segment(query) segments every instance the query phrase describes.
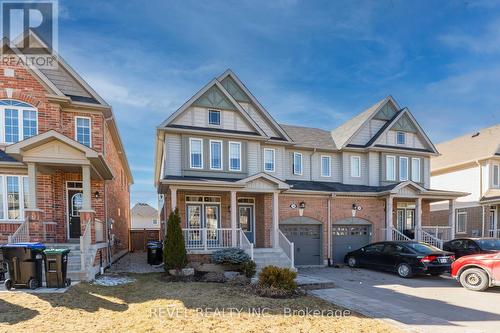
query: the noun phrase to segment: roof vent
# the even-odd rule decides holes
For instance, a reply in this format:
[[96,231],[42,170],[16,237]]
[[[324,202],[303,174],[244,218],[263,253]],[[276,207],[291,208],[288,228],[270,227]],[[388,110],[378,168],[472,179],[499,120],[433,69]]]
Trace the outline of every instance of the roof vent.
[[474,138],[480,135],[480,132],[478,132],[474,134],[470,137]]

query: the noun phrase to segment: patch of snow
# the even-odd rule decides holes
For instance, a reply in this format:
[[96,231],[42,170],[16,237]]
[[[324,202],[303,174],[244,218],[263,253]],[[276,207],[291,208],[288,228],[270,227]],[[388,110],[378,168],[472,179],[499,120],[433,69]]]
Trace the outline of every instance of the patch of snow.
[[96,279],[93,283],[94,284],[102,286],[117,286],[132,283],[136,281],[135,279],[127,276],[115,275],[103,275]]

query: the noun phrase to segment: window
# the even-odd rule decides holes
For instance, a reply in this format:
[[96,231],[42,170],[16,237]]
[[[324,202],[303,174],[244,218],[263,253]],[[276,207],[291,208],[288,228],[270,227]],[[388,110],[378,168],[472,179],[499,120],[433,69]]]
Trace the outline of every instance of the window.
[[293,174],[298,175],[302,175],[302,154],[300,153],[293,153]]
[[411,180],[415,182],[420,182],[421,180],[421,165],[420,158],[412,158],[412,167],[411,169],[412,173]]
[[357,178],[361,177],[361,160],[360,156],[351,156],[351,177],[353,177]]
[[24,218],[24,211],[27,207],[28,195],[29,191],[28,186],[29,182],[27,176],[3,175],[0,178],[0,220],[20,220]]
[[216,110],[208,110],[209,114],[208,118],[210,126],[211,125],[215,125],[219,126],[220,124],[220,111]]
[[406,143],[406,133],[404,132],[397,132],[396,137],[397,135],[397,144],[400,145],[405,145]]
[[456,224],[456,233],[466,233],[467,216],[467,212],[465,211],[457,211]]
[[190,138],[190,144],[189,142],[190,150],[190,168],[197,169],[203,169],[203,141],[202,139]]
[[395,156],[386,156],[386,180],[391,181],[395,181],[396,179],[395,168],[396,170],[396,160]]
[[229,142],[229,169],[232,171],[241,171],[241,143],[239,142]]
[[496,164],[494,165],[493,166],[493,186],[500,186],[500,166]]
[[400,157],[399,160],[399,180],[402,181],[407,181],[408,179],[408,158],[406,157]]
[[321,156],[321,176],[324,177],[330,177],[331,175],[331,157],[329,156]]
[[222,170],[222,141],[214,140],[210,140],[210,169]]
[[158,225],[158,220],[157,219],[153,219],[152,221],[152,225]]
[[87,117],[75,117],[75,140],[84,145],[88,147],[91,147],[91,119]]
[[37,113],[36,109],[26,103],[13,100],[0,100],[0,141],[7,143],[14,143],[38,134]]
[[273,149],[265,148],[264,151],[264,170],[270,172],[274,172],[275,170],[275,150]]

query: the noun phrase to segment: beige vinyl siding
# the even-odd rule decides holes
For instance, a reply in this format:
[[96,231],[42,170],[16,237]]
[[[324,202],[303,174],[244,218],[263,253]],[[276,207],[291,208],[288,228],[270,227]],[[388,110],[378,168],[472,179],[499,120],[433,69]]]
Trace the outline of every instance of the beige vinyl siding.
[[[291,149],[286,149],[286,172],[285,179],[304,180],[311,180],[311,156],[312,152],[310,151],[299,150]],[[293,173],[293,153],[298,153],[302,154],[302,174],[298,175]]]
[[250,176],[259,173],[262,169],[263,171],[262,161],[260,151],[260,143],[258,142],[249,141],[248,144],[248,175]]
[[260,113],[252,104],[240,102],[240,104],[243,108],[264,132],[267,136],[274,137],[278,137],[280,136],[271,126],[264,118]]
[[234,130],[250,132],[256,132],[241,115],[237,111],[225,110],[221,110],[221,125],[219,126],[208,124],[208,112],[209,108],[197,107],[190,107],[176,119],[174,120],[173,124],[178,125],[201,127],[215,127],[230,130]]
[[406,145],[398,145],[396,142],[397,131],[389,130],[376,141],[376,144],[379,144],[393,146],[399,146],[409,148],[414,148],[423,149],[427,147],[423,142],[419,135],[414,133],[409,132],[405,132],[406,134]]
[[[341,155],[337,153],[331,153],[317,152],[312,155],[312,181],[338,182],[342,182],[342,172]],[[329,156],[331,160],[331,168],[330,177],[325,177],[321,176],[321,156]]]
[[372,119],[366,124],[364,126],[356,136],[352,139],[351,144],[364,145],[368,143],[371,139],[372,137],[376,135],[386,122],[382,120]]
[[430,188],[431,181],[430,180],[430,159],[429,157],[425,157],[421,160],[423,160],[421,163],[423,162],[423,172],[421,175],[423,178],[423,183],[425,188]]
[[[347,184],[364,185],[368,185],[368,159],[367,154],[363,153],[344,152],[342,153],[343,167],[343,183]],[[360,177],[352,177],[351,172],[351,156],[360,156],[360,162],[361,168]]]
[[165,138],[165,158],[164,162],[165,168],[165,175],[181,176],[182,154],[182,150],[181,135],[168,133]]
[[368,170],[369,185],[372,186],[379,186],[380,184],[380,153],[376,152],[369,152],[368,155],[368,166],[369,172]]
[[286,163],[285,152],[285,148],[281,146],[269,145],[262,145],[260,149],[260,157],[259,166],[260,170],[264,170],[263,162],[265,157],[263,155],[266,148],[275,150],[275,171],[273,172],[265,171],[270,174],[280,179],[285,179],[287,173],[285,169],[287,168]]

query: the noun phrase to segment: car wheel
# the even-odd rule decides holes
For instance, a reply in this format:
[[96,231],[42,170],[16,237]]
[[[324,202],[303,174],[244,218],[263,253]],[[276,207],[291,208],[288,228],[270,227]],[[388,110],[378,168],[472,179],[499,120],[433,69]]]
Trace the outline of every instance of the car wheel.
[[413,271],[410,265],[409,265],[405,263],[401,263],[397,268],[397,273],[400,277],[405,278],[409,278],[413,276]]
[[477,291],[482,291],[486,290],[489,286],[489,277],[487,273],[483,270],[478,268],[471,268],[464,271],[460,276],[460,282],[463,287],[470,290]]
[[38,288],[38,283],[35,279],[31,278],[28,282],[27,287],[28,285],[28,288],[33,290],[37,288]]
[[348,266],[352,268],[354,268],[358,266],[357,261],[355,257],[349,257],[347,261]]
[[4,284],[5,288],[10,291],[12,289],[13,285],[13,284],[12,280],[8,279],[4,282]]

